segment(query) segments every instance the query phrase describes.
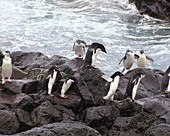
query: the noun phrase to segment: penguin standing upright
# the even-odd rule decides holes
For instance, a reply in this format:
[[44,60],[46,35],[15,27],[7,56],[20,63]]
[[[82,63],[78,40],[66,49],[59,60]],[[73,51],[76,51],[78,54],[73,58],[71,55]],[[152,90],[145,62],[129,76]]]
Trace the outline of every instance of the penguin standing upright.
[[86,63],[90,65],[95,66],[96,61],[98,53],[101,51],[107,53],[105,48],[102,44],[98,43],[92,43],[89,47],[86,53],[85,60]]
[[128,69],[129,71],[132,66],[134,62],[134,54],[131,50],[127,50],[124,57],[122,58],[118,64],[120,64],[123,60],[123,65],[124,67],[122,71],[123,72],[125,73],[123,74],[127,73]]
[[140,71],[136,71],[130,78],[127,86],[126,93],[126,95],[132,99],[133,100],[134,100],[137,93],[138,87],[140,83],[141,79],[145,77],[144,72],[143,72],[139,70]]
[[55,87],[57,82],[62,79],[62,75],[61,75],[60,71],[59,71],[57,66],[54,65],[50,68],[49,68],[43,82],[43,88],[41,89],[46,90],[46,94],[47,94],[52,96],[52,92],[55,88],[56,91],[56,88]]
[[86,44],[84,41],[80,40],[76,40],[74,43],[73,47],[73,51],[74,51],[78,58],[83,58],[84,54],[85,54],[85,50]]
[[67,98],[66,94],[65,96],[66,91],[70,88],[73,83],[76,82],[75,78],[70,76],[68,76],[66,77],[61,89],[61,95],[59,95],[63,98]]
[[102,99],[109,100],[113,101],[114,99],[114,95],[118,87],[119,83],[120,77],[124,75],[120,72],[118,71],[114,73],[111,77],[107,79],[107,78],[104,77],[106,76],[102,76],[103,78],[109,82],[111,82],[109,90],[106,96],[102,97],[104,98]]
[[149,60],[153,62],[153,59],[145,55],[144,50],[140,50],[140,53],[139,54],[135,54],[135,58],[137,59],[137,66],[140,68],[144,67],[145,69],[146,65],[148,59]]
[[170,72],[170,65],[167,70],[165,72],[162,79],[160,88],[162,92],[169,93],[170,91],[170,74],[169,76]]
[[10,56],[10,51],[6,51],[2,60],[1,73],[2,79],[2,83],[3,85],[6,81],[11,82],[12,81],[11,78],[13,70],[12,61],[11,57]]

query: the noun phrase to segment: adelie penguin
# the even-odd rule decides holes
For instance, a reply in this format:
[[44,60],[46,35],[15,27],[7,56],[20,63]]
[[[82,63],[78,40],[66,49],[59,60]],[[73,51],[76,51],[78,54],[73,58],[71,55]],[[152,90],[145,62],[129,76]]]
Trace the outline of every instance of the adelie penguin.
[[135,98],[137,93],[138,87],[141,81],[145,76],[144,72],[139,69],[130,77],[127,87],[126,92],[126,96],[131,98],[133,101]]
[[149,60],[153,62],[153,59],[145,55],[144,50],[140,50],[140,53],[139,54],[135,54],[135,58],[137,59],[137,65],[139,68],[143,68],[141,67],[145,68],[147,63],[147,60]]
[[161,92],[168,93],[170,92],[170,65],[167,70],[165,72],[162,79],[160,88],[161,90]]
[[6,51],[4,55],[2,53],[0,54],[1,62],[1,69],[2,83],[3,85],[6,81],[11,82],[12,81],[11,78],[13,70],[12,61],[11,57],[10,56],[10,51]]
[[66,76],[63,84],[61,90],[61,94],[59,95],[63,98],[67,98],[67,96],[65,94],[74,82],[75,83],[76,83],[76,79],[72,76]]
[[108,100],[109,100],[113,101],[114,99],[114,95],[118,87],[119,83],[120,77],[124,75],[120,72],[118,71],[116,72],[109,78],[106,77],[108,76],[103,75],[102,78],[104,78],[106,81],[111,82],[110,85],[109,91],[108,91],[107,95],[103,97],[103,99]]
[[83,58],[84,57],[86,44],[84,41],[80,40],[76,40],[74,43],[73,48],[73,50],[78,58]]
[[52,67],[48,69],[47,73],[43,82],[43,88],[41,89],[45,90],[47,95],[49,95],[53,96],[52,94],[53,90],[56,91],[57,89],[57,83],[59,83],[62,78],[62,76],[59,70],[58,71],[58,67],[55,65],[52,66]]
[[135,60],[134,55],[134,54],[131,50],[127,50],[124,57],[122,58],[118,64],[120,64],[123,60],[123,65],[124,67],[122,71],[123,74],[124,72],[124,74],[128,72],[132,66],[134,62],[134,58]]
[[102,44],[98,43],[92,43],[89,47],[86,53],[85,60],[86,63],[92,66],[95,66],[96,61],[98,53],[101,51],[107,53],[105,48]]

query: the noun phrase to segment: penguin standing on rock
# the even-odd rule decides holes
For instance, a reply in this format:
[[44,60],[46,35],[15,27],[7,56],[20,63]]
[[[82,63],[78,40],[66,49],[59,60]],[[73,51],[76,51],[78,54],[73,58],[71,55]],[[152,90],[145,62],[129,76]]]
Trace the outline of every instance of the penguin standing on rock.
[[160,88],[162,92],[169,93],[170,91],[170,65],[167,70],[165,72],[162,79]]
[[56,90],[56,87],[55,89],[57,82],[59,82],[60,79],[62,79],[62,75],[61,75],[60,71],[59,71],[57,66],[54,65],[48,70],[43,83],[43,90],[47,90],[46,94],[51,95],[49,96],[53,96],[52,93],[53,90]]
[[73,47],[73,51],[74,51],[78,58],[83,58],[84,54],[85,54],[85,50],[86,44],[84,41],[80,40],[76,40],[74,43]]
[[139,54],[135,54],[135,58],[137,59],[137,65],[139,68],[143,68],[141,67],[145,68],[146,66],[147,60],[149,60],[153,62],[153,59],[145,55],[144,50],[140,50],[140,53]]
[[5,56],[1,55],[1,69],[2,83],[3,85],[6,81],[11,82],[12,81],[11,78],[13,70],[12,61],[11,57],[10,56],[10,51],[6,51],[4,55]]
[[110,78],[108,78],[104,75],[101,77],[103,78],[109,82],[111,82],[109,90],[106,96],[102,97],[104,98],[102,99],[109,100],[113,101],[114,99],[114,95],[118,87],[119,83],[120,77],[124,75],[120,72],[119,71],[115,72]]
[[138,87],[141,81],[141,79],[145,77],[144,72],[143,72],[139,70],[140,71],[136,71],[130,78],[127,86],[126,93],[126,95],[132,99],[133,100],[134,100],[137,93]]
[[101,51],[107,53],[105,48],[102,44],[98,43],[92,43],[89,47],[86,53],[85,60],[86,63],[92,66],[95,66],[96,61],[98,53]]
[[132,66],[134,62],[134,54],[131,50],[127,50],[124,57],[122,58],[118,64],[120,64],[123,60],[123,65],[124,67],[122,71],[123,72],[125,73],[123,74],[127,73],[128,69],[129,71]]
[[72,84],[76,82],[76,79],[75,78],[71,76],[68,76],[66,77],[61,89],[61,95],[59,95],[63,98],[67,98],[66,94],[65,96],[66,91],[70,88]]

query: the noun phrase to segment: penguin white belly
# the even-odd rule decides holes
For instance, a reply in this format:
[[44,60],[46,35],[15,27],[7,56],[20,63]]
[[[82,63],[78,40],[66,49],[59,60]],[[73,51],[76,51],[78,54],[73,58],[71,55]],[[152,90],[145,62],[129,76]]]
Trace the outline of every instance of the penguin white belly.
[[2,68],[2,76],[5,77],[11,77],[12,75],[12,67],[11,60],[7,61],[3,61]]
[[146,65],[146,60],[147,60],[145,55],[141,55],[138,60],[137,62],[137,66],[140,67],[145,67]]
[[167,92],[170,92],[170,80],[169,78],[169,83],[167,88]]
[[64,81],[61,91],[61,95],[60,96],[64,98],[66,98],[65,94],[66,92],[70,87],[72,83],[73,82],[75,82],[73,80],[69,79],[66,84]]
[[103,98],[103,99],[108,100],[112,100],[113,102],[114,96],[114,95],[118,87],[120,77],[118,76],[117,76],[113,79],[115,80],[111,82],[109,90],[106,96],[104,97]]
[[134,61],[134,57],[132,56],[127,57],[127,60],[124,61],[124,68],[127,69],[131,69],[129,68],[133,65]]
[[83,57],[84,55],[84,51],[82,46],[77,46],[75,49],[75,54],[79,57]]
[[92,64],[90,65],[95,66],[96,61],[98,53],[100,52],[100,49],[97,49],[96,52],[93,50],[92,60]]
[[53,74],[53,77],[50,76],[48,84],[48,94],[51,95],[53,85],[54,85],[56,78],[57,73],[56,70]]
[[137,93],[138,87],[141,79],[140,77],[136,85],[134,85],[132,92],[132,99],[134,100]]

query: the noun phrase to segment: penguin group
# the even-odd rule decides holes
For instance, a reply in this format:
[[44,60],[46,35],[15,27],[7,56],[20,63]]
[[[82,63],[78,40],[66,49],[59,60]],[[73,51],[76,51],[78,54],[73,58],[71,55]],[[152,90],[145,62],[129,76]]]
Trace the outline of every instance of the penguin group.
[[[123,70],[121,71],[117,71],[114,73],[109,77],[105,75],[102,75],[102,78],[106,80],[106,81],[110,83],[110,86],[108,92],[106,96],[103,96],[103,99],[106,100],[114,101],[114,96],[118,88],[121,77],[123,77],[132,67],[136,60],[137,66],[138,68],[136,72],[132,74],[132,76],[128,79],[128,83],[127,87],[125,91],[125,96],[130,98],[134,101],[140,83],[143,78],[146,77],[144,70],[146,66],[148,60],[152,62],[153,62],[153,59],[148,56],[143,52],[145,51],[141,49],[139,53],[134,53],[134,52],[130,50],[126,50],[124,57],[118,62],[119,66],[123,61]],[[67,98],[66,92],[72,87],[70,86],[76,85],[77,82],[75,77],[71,75],[64,74],[62,73],[57,65],[52,65],[47,71],[42,84],[42,90],[45,91],[46,95],[53,96],[55,91],[59,89],[58,88],[60,85],[59,91],[60,89],[60,97],[63,98]],[[85,64],[95,68],[96,67],[96,63],[97,57],[100,52],[107,53],[105,46],[103,44],[96,42],[91,43],[93,44],[87,45],[85,41],[81,40],[76,40],[73,45],[73,47],[72,47],[77,59],[81,59],[84,60]],[[2,84],[5,84],[5,82],[12,82],[11,78],[13,70],[12,64],[12,60],[10,56],[10,52],[8,51],[4,52],[3,54],[0,50],[0,64],[1,70]],[[161,91],[168,92],[166,93],[170,92],[170,65],[169,68],[165,71],[161,84]],[[87,50],[86,52],[86,48],[88,48]]]

